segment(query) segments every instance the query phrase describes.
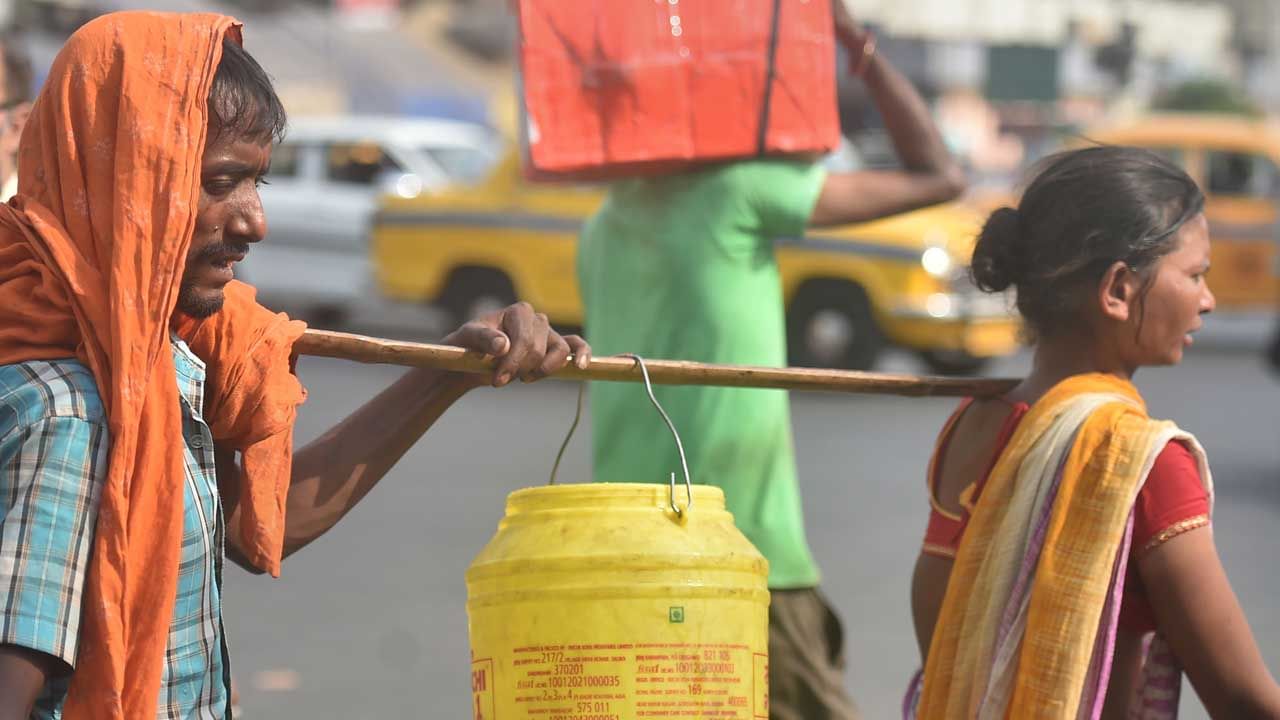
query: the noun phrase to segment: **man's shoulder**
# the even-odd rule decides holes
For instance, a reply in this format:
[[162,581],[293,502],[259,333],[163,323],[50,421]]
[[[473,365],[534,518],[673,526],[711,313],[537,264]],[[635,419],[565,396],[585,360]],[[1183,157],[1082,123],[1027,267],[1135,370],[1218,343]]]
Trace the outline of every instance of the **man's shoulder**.
[[0,435],[16,426],[30,426],[52,417],[73,418],[95,423],[106,423],[106,417],[94,377],[88,368],[74,359],[28,361],[0,366]]

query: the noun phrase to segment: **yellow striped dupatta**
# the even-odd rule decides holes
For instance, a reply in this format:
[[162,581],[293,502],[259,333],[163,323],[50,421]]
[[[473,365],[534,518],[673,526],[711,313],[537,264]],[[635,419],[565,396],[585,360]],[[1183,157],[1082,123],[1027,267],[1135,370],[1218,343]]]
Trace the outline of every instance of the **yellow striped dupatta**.
[[[930,648],[916,717],[926,720],[952,720],[1020,718],[1076,720],[1099,717],[1105,696],[1131,533],[1134,502],[1157,456],[1171,438],[1185,440],[1199,460],[1201,476],[1212,497],[1212,485],[1202,450],[1194,438],[1169,422],[1151,420],[1134,385],[1111,375],[1089,374],[1071,377],[1056,386],[1028,411],[988,478],[961,542]],[[1151,717],[1168,717],[1168,699],[1151,701],[1152,688],[1143,689],[1143,702],[1154,702]]]

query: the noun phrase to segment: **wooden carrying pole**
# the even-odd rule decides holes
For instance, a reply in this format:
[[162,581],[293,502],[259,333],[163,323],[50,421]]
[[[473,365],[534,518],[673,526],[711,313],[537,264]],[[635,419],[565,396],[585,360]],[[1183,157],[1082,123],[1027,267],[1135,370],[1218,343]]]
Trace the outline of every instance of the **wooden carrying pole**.
[[[824,369],[751,367],[653,359],[644,359],[651,383],[665,385],[697,385],[920,396],[991,396],[1008,392],[1018,381],[1009,379],[951,378]],[[294,347],[300,354],[349,360],[362,363],[391,364],[476,373],[492,372],[494,362],[492,358],[457,347],[388,340],[338,332],[308,329]],[[594,357],[585,370],[569,365],[550,376],[556,379],[643,382],[642,374],[635,361],[628,357]]]

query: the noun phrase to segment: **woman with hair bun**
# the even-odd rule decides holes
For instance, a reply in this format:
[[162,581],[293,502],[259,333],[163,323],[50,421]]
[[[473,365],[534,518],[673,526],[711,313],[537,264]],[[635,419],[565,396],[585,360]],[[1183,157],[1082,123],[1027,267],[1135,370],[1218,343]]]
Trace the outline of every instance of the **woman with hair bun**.
[[1140,367],[1177,364],[1216,301],[1205,283],[1210,255],[1203,194],[1183,171],[1151,152],[1127,147],[1094,147],[1049,157],[1038,169],[1016,208],[999,208],[988,218],[976,245],[971,271],[979,288],[992,293],[1012,289],[1035,349],[1030,375],[1004,397],[964,400],[942,430],[927,476],[932,511],[912,585],[913,615],[924,667],[905,703],[906,714],[931,719],[971,718],[1175,718],[1183,670],[1213,718],[1280,718],[1280,689],[1267,668],[1220,563],[1211,530],[1212,482],[1205,456],[1196,439],[1169,421],[1152,420],[1131,378]]

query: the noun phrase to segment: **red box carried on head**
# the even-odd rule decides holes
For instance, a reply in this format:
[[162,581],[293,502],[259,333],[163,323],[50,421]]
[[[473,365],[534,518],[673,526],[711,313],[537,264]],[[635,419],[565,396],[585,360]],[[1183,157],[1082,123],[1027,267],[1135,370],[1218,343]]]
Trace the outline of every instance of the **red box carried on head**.
[[700,163],[771,154],[824,153],[839,143],[831,0],[518,0],[527,175],[544,178],[606,178],[657,173]]

